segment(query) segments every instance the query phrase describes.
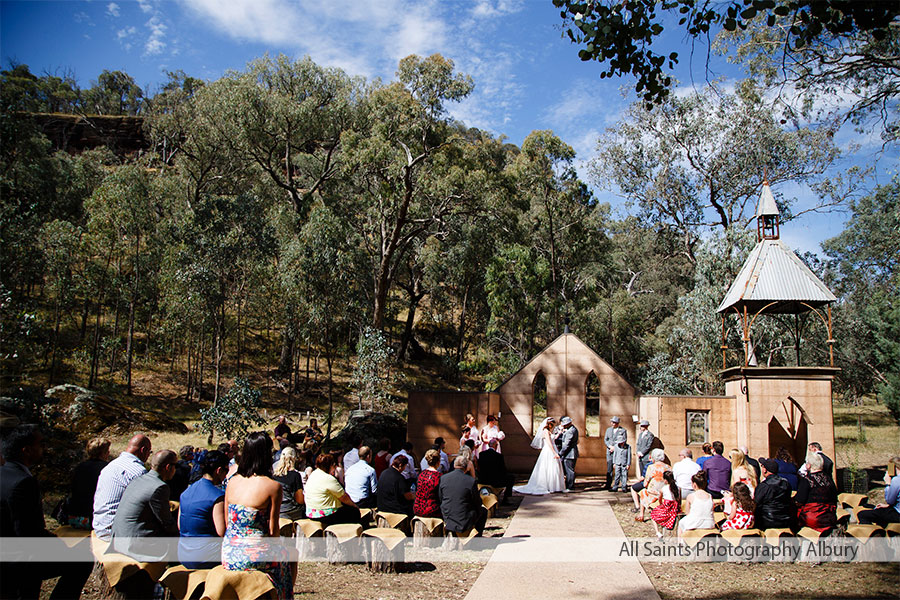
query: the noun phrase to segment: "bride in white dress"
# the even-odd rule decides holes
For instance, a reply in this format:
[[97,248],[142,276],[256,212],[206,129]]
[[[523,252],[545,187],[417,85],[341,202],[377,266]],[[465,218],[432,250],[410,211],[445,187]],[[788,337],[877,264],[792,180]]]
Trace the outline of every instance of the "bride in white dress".
[[533,448],[540,449],[540,453],[527,484],[523,486],[513,487],[514,491],[524,494],[541,495],[557,492],[562,492],[565,488],[565,483],[561,460],[551,436],[551,432],[555,424],[555,419],[547,417],[542,423],[531,444]]

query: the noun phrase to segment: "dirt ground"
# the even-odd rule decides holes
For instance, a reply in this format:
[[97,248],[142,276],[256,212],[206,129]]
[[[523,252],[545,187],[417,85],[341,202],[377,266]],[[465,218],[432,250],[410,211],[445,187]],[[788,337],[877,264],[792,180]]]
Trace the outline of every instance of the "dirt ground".
[[[807,563],[675,563],[642,562],[645,571],[663,600],[764,599],[829,599],[900,598],[900,563],[856,563],[852,564],[824,563],[819,565]],[[628,538],[653,538],[654,530],[651,522],[635,522],[631,497],[621,493],[620,502],[612,503],[613,511]]]

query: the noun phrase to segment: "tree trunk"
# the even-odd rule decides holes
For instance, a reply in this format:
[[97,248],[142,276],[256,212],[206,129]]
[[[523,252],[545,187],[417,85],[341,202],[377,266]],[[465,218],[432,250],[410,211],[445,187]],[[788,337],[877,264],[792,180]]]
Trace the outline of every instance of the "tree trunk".
[[282,376],[289,375],[293,362],[293,353],[295,342],[291,327],[289,325],[284,327],[282,337],[282,345],[280,354],[278,371]]
[[99,367],[99,347],[101,320],[103,291],[105,286],[105,277],[110,265],[113,251],[111,247],[108,255],[103,277],[101,280],[97,295],[97,304],[95,334],[93,343],[91,365],[88,388],[92,389],[96,383]]
[[55,380],[56,368],[57,353],[61,315],[60,304],[59,298],[57,298],[55,309],[54,322],[54,331],[51,348],[50,357],[50,370],[49,374],[48,385],[52,386]]
[[85,339],[86,335],[86,331],[88,318],[90,311],[91,302],[89,297],[86,297],[84,303],[82,312],[81,321],[79,340],[79,344],[83,343]]
[[128,330],[126,346],[126,359],[127,363],[126,367],[127,393],[128,397],[132,395],[132,374],[135,308],[136,298],[139,285],[139,267],[140,245],[140,236],[138,234],[135,243],[134,273],[131,298],[129,305],[129,315]]
[[464,292],[461,310],[459,318],[458,333],[455,364],[458,366],[462,360],[465,335],[466,320],[468,305],[468,299],[471,286],[467,286]]

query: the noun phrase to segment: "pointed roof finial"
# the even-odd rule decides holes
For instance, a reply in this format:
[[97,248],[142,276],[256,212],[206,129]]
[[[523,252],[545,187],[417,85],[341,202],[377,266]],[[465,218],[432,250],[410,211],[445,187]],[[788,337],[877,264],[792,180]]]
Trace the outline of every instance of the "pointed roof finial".
[[569,327],[570,321],[569,313],[567,312],[564,317],[564,333],[568,334],[570,331]]
[[767,179],[764,179],[762,190],[756,215],[757,218],[765,216],[776,216],[780,215],[778,208],[768,182]]

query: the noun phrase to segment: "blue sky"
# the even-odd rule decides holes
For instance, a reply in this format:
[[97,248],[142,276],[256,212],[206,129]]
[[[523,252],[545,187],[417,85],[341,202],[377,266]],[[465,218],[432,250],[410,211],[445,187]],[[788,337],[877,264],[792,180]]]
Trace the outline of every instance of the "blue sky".
[[[27,64],[35,74],[72,72],[82,87],[89,87],[103,69],[127,71],[145,91],[153,92],[166,80],[165,72],[181,69],[193,77],[216,79],[229,69],[243,69],[247,62],[264,54],[310,55],[317,63],[340,67],[353,74],[390,80],[400,59],[412,53],[423,55],[438,52],[454,60],[458,69],[471,75],[477,87],[471,97],[450,109],[454,117],[520,144],[532,129],[550,129],[575,148],[582,165],[592,156],[598,134],[618,120],[628,101],[619,88],[633,86],[633,80],[599,80],[599,64],[579,61],[576,47],[561,37],[559,13],[550,0],[377,0],[358,2],[335,0],[180,0],[0,1],[0,52],[5,69],[11,61]],[[661,41],[666,52],[677,50],[683,59],[673,75],[684,84],[701,86],[708,77],[739,78],[736,68],[714,57],[710,76],[706,71],[706,47],[696,46],[690,60],[691,44],[674,31]],[[786,242],[802,250],[817,251],[819,242],[840,232],[844,215],[806,215],[782,230]],[[873,183],[886,183],[897,170],[897,157],[878,153],[881,145],[847,127],[838,138],[845,145],[856,142],[864,146],[835,168],[844,170],[853,164],[877,164],[879,171]],[[800,206],[809,201],[809,192],[799,188],[773,191],[798,197]],[[616,195],[594,188],[600,199],[619,205]]]

